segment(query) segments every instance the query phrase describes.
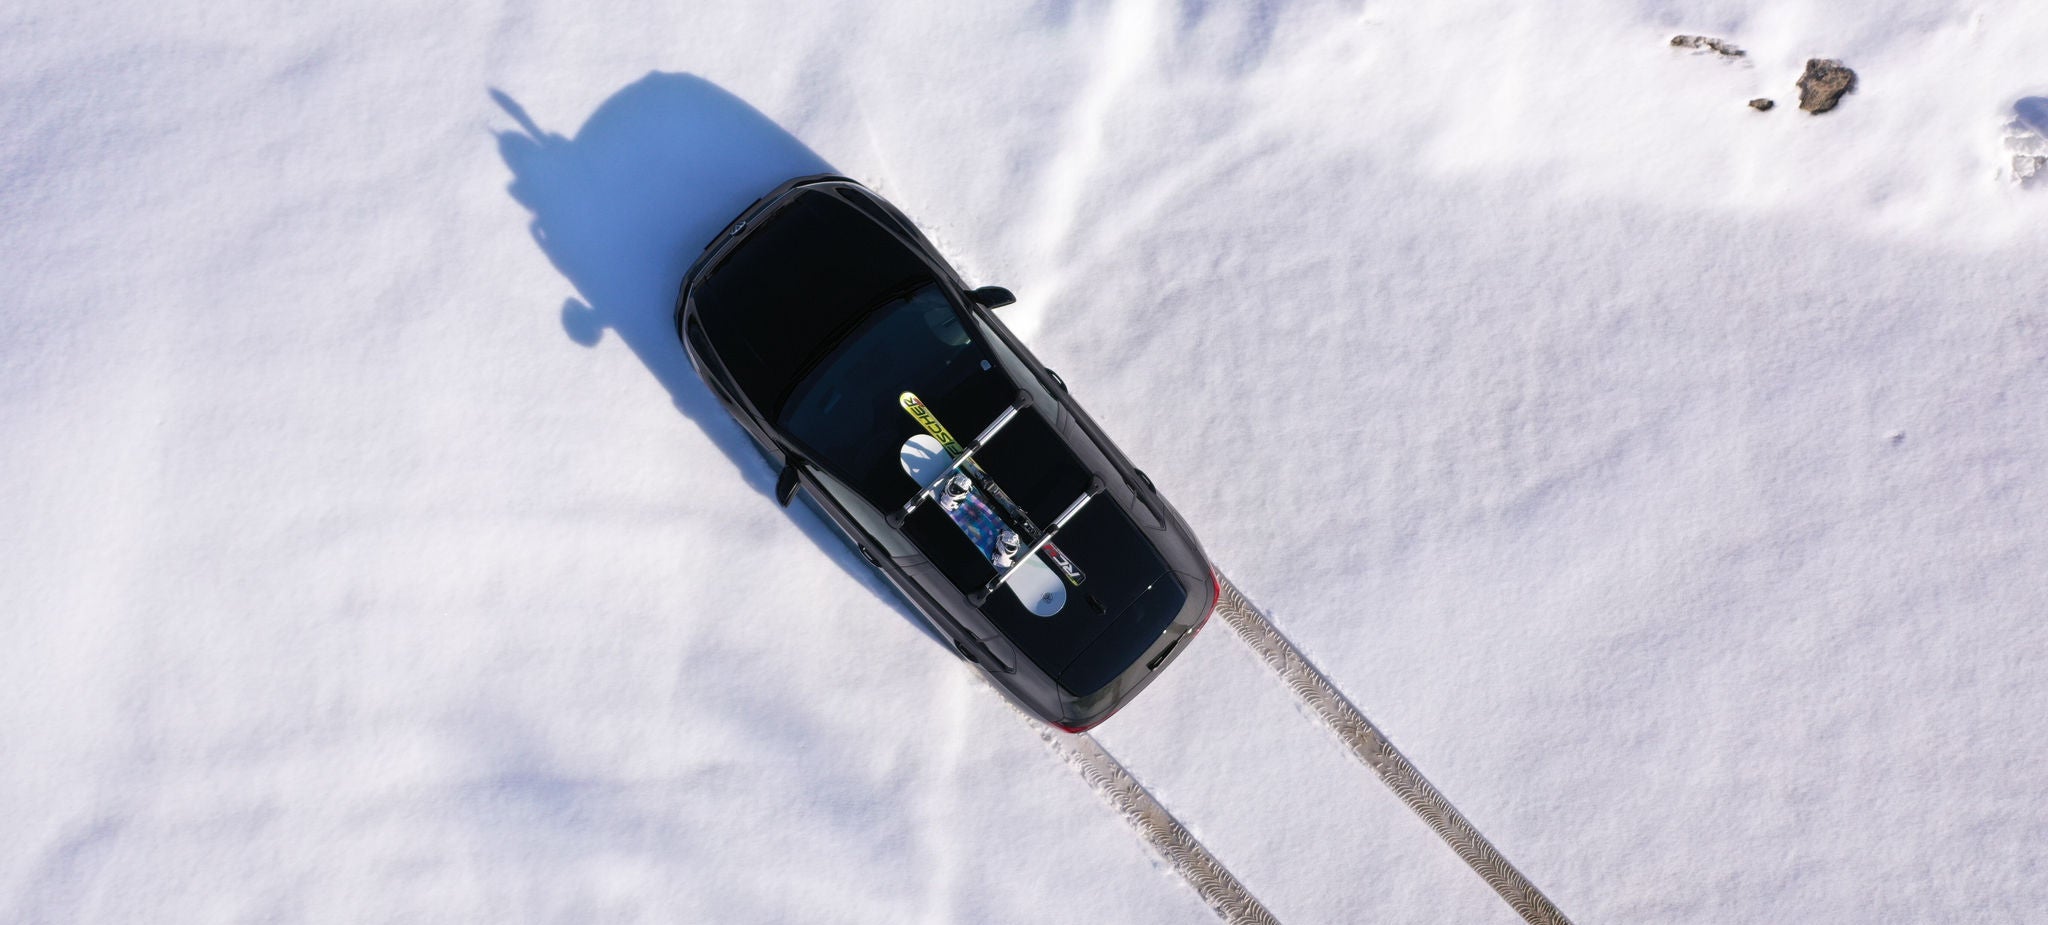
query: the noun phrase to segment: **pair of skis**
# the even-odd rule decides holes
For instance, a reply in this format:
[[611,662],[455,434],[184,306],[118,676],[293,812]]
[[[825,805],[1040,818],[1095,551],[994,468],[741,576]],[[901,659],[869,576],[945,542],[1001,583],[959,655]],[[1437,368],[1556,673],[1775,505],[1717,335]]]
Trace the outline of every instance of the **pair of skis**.
[[[1042,532],[1026,512],[1006,495],[978,463],[971,459],[962,467],[1008,515],[1028,541],[1036,541]],[[899,404],[956,460],[966,452],[933,412],[912,392],[904,391],[899,397]],[[1070,584],[1078,586],[1086,577],[1076,564],[1054,545],[1048,542],[1043,550]]]
[[[943,490],[954,494],[940,505],[1000,573],[980,597],[993,592],[995,586],[1021,582],[1024,586],[1013,588],[1020,600],[1041,617],[1056,614],[1065,601],[1064,589],[1037,589],[1036,571],[1052,572],[1037,565],[1036,554],[1042,551],[1064,581],[1076,587],[1087,579],[1085,574],[1050,538],[1096,491],[1093,487],[1048,530],[1043,530],[982,468],[972,456],[1030,402],[1026,394],[988,426],[972,448],[963,447],[927,405],[914,392],[904,391],[898,403],[927,432],[904,443],[900,456],[907,475],[920,484],[920,492],[893,518],[899,518]],[[990,529],[989,502],[1005,513],[1016,534]],[[937,465],[939,451],[950,463]],[[954,486],[963,475],[968,485]]]

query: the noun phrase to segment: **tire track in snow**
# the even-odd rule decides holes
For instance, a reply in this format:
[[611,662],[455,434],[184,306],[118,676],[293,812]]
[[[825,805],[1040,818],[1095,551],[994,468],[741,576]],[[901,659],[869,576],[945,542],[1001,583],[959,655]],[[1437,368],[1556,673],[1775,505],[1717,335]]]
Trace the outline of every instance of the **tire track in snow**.
[[1418,815],[1525,920],[1535,925],[1570,925],[1570,920],[1524,876],[1400,753],[1392,744],[1317,668],[1305,658],[1227,578],[1220,578],[1221,595],[1216,611],[1233,630],[1318,718],[1414,812]]
[[1019,712],[1019,716],[1039,734],[1040,738],[1080,776],[1162,860],[1169,864],[1224,921],[1233,925],[1279,925],[1275,918],[1221,862],[1115,759],[1088,734],[1067,734]]

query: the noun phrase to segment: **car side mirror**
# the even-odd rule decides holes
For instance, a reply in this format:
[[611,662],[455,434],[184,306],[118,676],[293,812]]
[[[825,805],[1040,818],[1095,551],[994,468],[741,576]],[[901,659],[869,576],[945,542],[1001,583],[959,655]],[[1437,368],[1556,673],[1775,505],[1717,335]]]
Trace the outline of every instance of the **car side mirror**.
[[986,308],[992,310],[1016,302],[1015,296],[1007,289],[997,286],[984,286],[971,291],[967,294],[972,300]]
[[790,504],[799,486],[799,477],[797,468],[793,463],[784,467],[778,477],[775,491],[775,495],[779,505],[786,507]]

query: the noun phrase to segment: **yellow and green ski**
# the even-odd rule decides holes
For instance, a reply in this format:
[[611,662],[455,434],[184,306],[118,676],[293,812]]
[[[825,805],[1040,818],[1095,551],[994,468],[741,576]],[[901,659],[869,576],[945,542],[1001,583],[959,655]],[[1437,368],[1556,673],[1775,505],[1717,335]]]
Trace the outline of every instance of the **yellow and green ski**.
[[[1010,517],[1016,530],[1024,539],[1026,544],[1034,543],[1043,533],[1029,515],[1002,490],[974,459],[969,459],[962,468]],[[905,391],[899,397],[900,405],[956,460],[966,451],[929,408],[913,392]],[[1070,584],[1078,585],[1087,579],[1085,575],[1054,543],[1047,542],[1041,550]]]

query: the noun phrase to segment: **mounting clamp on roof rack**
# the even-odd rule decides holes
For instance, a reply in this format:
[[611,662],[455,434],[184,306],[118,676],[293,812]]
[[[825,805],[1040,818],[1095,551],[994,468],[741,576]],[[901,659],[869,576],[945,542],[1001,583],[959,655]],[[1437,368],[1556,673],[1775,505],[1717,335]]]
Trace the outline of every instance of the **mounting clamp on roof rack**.
[[1027,392],[1020,389],[1010,405],[996,417],[950,465],[899,509],[889,513],[885,518],[891,527],[900,529],[908,516],[920,505],[934,496],[941,487],[972,460],[976,453],[1022,410],[1032,406],[1034,398]]
[[969,595],[970,603],[978,609],[994,591],[1007,583],[1009,579],[1027,563],[1075,516],[1097,495],[1105,490],[1105,484],[1099,476],[1091,476],[1090,484],[1082,494],[1066,508],[1034,543],[1014,558],[1011,565],[1006,568],[981,589]]

